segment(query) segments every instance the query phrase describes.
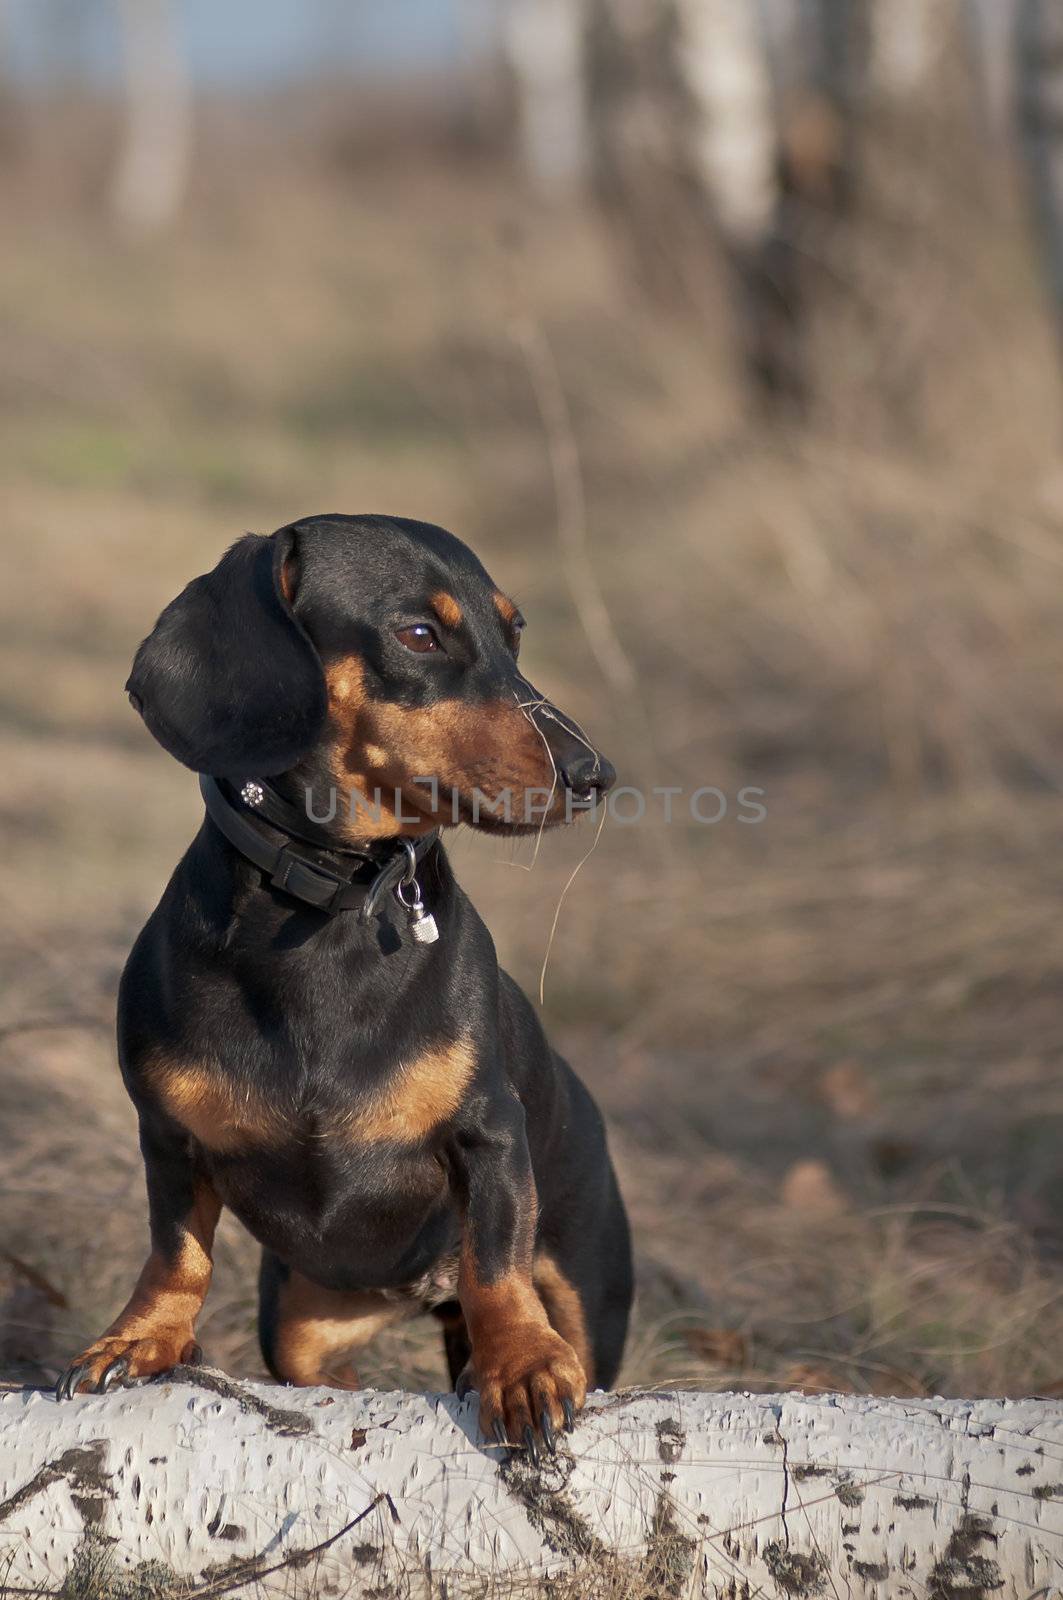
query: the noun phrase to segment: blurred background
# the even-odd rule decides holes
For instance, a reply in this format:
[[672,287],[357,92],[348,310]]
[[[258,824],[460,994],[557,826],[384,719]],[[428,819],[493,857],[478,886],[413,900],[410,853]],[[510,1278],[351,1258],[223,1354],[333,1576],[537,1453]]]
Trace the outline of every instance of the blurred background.
[[[322,511],[384,511],[444,523],[469,541],[527,614],[529,676],[586,724],[632,786],[718,787],[730,805],[712,827],[655,803],[637,826],[610,821],[563,901],[545,980],[545,1021],[604,1104],[637,1238],[639,1296],[626,1382],[957,1394],[1063,1392],[1063,1093],[1059,1075],[1063,961],[1063,416],[1057,315],[1063,290],[1063,13],[1045,0],[617,0],[7,0],[0,8],[0,494],[3,540],[0,804],[0,1364],[8,1378],[46,1379],[117,1312],[147,1250],[136,1124],[113,1063],[113,998],[124,955],[200,818],[196,781],[154,746],[122,694],[130,657],[164,603],[240,534]],[[593,838],[580,828],[519,846],[456,835],[452,855],[515,974],[535,994],[560,895]],[[202,1334],[208,1360],[254,1375],[254,1245],[226,1218]],[[411,1325],[371,1351],[363,1376],[377,1384],[443,1385],[434,1330]],[[763,789],[764,822],[738,822],[742,787]]]

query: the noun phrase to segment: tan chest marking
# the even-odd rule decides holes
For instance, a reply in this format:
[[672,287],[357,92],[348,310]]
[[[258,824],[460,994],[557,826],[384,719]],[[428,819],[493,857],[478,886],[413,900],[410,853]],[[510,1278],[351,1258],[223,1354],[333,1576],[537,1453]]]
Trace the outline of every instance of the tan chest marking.
[[453,1116],[461,1103],[477,1063],[471,1041],[461,1038],[432,1048],[397,1069],[381,1092],[334,1114],[301,1119],[298,1113],[285,1113],[251,1090],[239,1090],[220,1069],[163,1060],[155,1061],[147,1071],[155,1093],[166,1112],[206,1148],[224,1154],[311,1138],[352,1142],[418,1143]]
[[208,1149],[227,1153],[259,1145],[281,1143],[291,1127],[287,1120],[252,1090],[241,1091],[219,1070],[196,1065],[158,1060],[149,1068],[148,1074],[156,1094],[167,1113]]
[[453,1116],[462,1102],[476,1066],[475,1050],[467,1037],[433,1047],[399,1068],[383,1090],[369,1102],[352,1108],[342,1118],[342,1134],[350,1141],[414,1143],[420,1141]]

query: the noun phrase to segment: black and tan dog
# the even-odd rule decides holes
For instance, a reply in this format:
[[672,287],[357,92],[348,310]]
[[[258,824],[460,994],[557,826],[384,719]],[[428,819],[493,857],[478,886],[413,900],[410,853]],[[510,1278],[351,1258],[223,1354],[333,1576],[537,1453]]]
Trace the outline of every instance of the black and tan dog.
[[596,802],[615,775],[574,724],[533,690],[516,665],[523,619],[460,540],[432,525],[381,517],[319,516],[295,523],[266,538],[248,535],[168,606],[136,655],[128,691],[152,733],[173,756],[201,774],[208,815],[132,951],[120,986],[118,1028],[123,1079],[138,1111],[150,1209],[151,1252],[127,1307],[59,1380],[59,1397],[157,1373],[198,1357],[194,1327],[210,1282],[212,1241],[221,1206],[228,1205],[262,1244],[259,1337],[271,1373],[294,1384],[357,1384],[343,1357],[393,1321],[426,1309],[440,1317],[452,1382],[478,1391],[484,1432],[535,1449],[571,1421],[589,1385],[609,1386],[620,1364],[633,1289],[628,1228],[597,1107],[571,1068],[549,1048],[530,1003],[498,965],[489,932],[453,878],[437,831],[443,821],[521,832],[571,817],[573,801]]

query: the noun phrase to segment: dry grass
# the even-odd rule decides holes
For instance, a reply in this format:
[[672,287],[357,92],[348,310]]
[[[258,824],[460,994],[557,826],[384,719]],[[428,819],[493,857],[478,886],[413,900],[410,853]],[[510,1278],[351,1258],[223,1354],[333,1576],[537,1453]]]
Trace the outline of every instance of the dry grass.
[[[181,235],[154,248],[123,247],[85,207],[8,173],[0,280],[0,476],[6,544],[0,691],[6,722],[0,790],[8,847],[0,864],[3,1238],[1,1349],[11,1369],[47,1372],[114,1313],[139,1265],[146,1230],[133,1122],[113,1065],[109,1022],[122,956],[196,822],[195,784],[147,741],[120,692],[132,650],[162,604],[245,526],[263,531],[317,509],[385,509],[444,522],[470,539],[529,615],[528,673],[590,727],[633,785],[718,785],[733,807],[718,826],[609,826],[565,904],[547,984],[547,1021],[606,1106],[637,1233],[641,1294],[627,1381],[1017,1394],[1060,1386],[1063,1313],[1060,1054],[1063,500],[1057,376],[1027,240],[984,166],[878,155],[866,219],[820,241],[812,348],[820,400],[805,422],[765,421],[742,392],[713,270],[694,320],[642,296],[591,217],[531,212],[504,175],[435,156],[342,172],[292,158],[242,164],[219,142]],[[557,895],[589,838],[548,838],[538,856],[460,836],[453,852],[512,969],[534,990]],[[604,674],[581,625],[580,566],[560,543],[540,379],[553,362],[572,432],[561,474],[569,521],[583,494],[589,557],[635,684]],[[209,1356],[236,1373],[259,1370],[252,1329],[254,1248],[227,1222],[203,1332]],[[438,1385],[443,1373],[432,1331],[412,1326],[383,1343],[363,1369],[370,1382]],[[768,820],[757,828],[733,820],[742,785],[765,789]]]

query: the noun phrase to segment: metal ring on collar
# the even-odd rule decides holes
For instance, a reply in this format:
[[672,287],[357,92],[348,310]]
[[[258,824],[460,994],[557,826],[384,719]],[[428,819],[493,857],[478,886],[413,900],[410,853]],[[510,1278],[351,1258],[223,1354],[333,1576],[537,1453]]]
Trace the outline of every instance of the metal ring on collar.
[[413,843],[407,838],[402,838],[400,842],[405,852],[406,858],[406,864],[400,881],[401,887],[407,887],[414,881],[417,863],[416,849]]
[[400,867],[404,870],[404,857],[397,856],[383,867],[368,889],[365,899],[358,915],[361,923],[370,923],[386,892],[397,885],[401,877]]

